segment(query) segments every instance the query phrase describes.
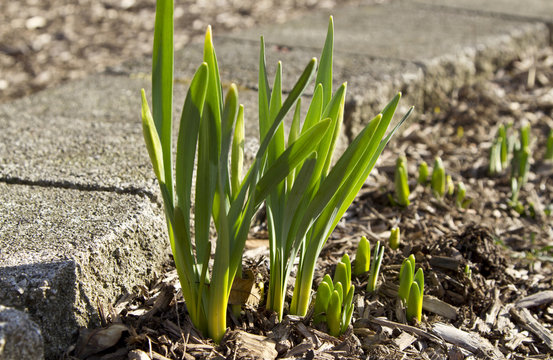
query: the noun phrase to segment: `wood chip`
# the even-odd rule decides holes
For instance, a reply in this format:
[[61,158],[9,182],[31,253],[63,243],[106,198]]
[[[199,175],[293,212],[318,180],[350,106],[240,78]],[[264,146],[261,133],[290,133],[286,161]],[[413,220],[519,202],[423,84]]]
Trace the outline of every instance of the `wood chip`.
[[393,341],[398,347],[400,351],[402,351],[418,339],[416,337],[406,332],[402,332],[398,337],[393,340]]
[[542,291],[523,298],[516,302],[516,306],[519,308],[528,308],[550,303],[553,302],[553,290],[548,290],[546,291]]
[[487,313],[486,314],[485,324],[489,326],[489,328],[493,328],[494,325],[497,319],[497,317],[500,311],[503,304],[502,303],[499,299],[499,291],[498,289],[494,289],[494,302]]
[[516,307],[512,307],[510,312],[514,319],[520,323],[524,327],[533,333],[537,336],[553,351],[553,334],[546,328],[537,320],[532,315],[528,309],[517,309]]
[[460,261],[456,259],[450,257],[442,256],[433,256],[433,257],[429,259],[429,262],[432,267],[436,267],[449,270],[456,271],[459,269]]
[[475,333],[463,331],[453,326],[442,323],[435,323],[433,326],[433,330],[435,334],[442,338],[447,342],[456,345],[473,353],[479,356],[485,356],[494,359],[505,359],[504,355],[486,339]]
[[234,330],[228,334],[226,342],[234,342],[234,346],[230,345],[235,351],[235,355],[239,358],[246,357],[249,359],[274,359],[279,355],[275,348],[276,344],[275,341],[264,336],[252,334],[239,330]]
[[439,299],[429,295],[423,295],[423,310],[439,315],[451,320],[456,320],[458,313],[458,309],[455,307]]
[[[356,327],[367,327],[368,325],[367,322],[377,324],[386,327],[399,329],[417,335],[424,337],[439,344],[443,344],[443,341],[438,337],[426,331],[416,327],[404,324],[394,322],[384,318],[374,318],[372,317],[368,319],[359,319],[356,323]],[[363,326],[365,322],[367,326]]]
[[321,344],[321,343],[318,337],[313,334],[302,322],[298,322],[296,325],[296,330],[303,336],[307,339],[311,341],[315,346],[315,348],[318,348]]
[[301,355],[312,349],[313,349],[313,344],[308,340],[304,340],[303,342],[289,350],[284,357],[287,358],[291,357],[295,357],[299,355]]

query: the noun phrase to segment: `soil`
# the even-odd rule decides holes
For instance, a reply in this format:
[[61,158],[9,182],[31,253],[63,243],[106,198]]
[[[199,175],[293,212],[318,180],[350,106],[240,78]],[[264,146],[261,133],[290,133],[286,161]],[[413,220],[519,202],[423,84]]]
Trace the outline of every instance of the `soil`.
[[[279,358],[334,359],[460,359],[470,356],[474,358],[544,359],[553,356],[553,291],[553,224],[551,212],[553,201],[553,161],[544,160],[547,136],[553,124],[553,49],[548,48],[516,61],[496,73],[494,78],[459,89],[445,105],[428,110],[413,121],[389,144],[360,194],[326,244],[319,259],[314,284],[315,290],[324,274],[333,274],[336,264],[344,253],[354,256],[360,236],[367,236],[371,242],[382,241],[386,247],[377,292],[366,293],[367,274],[353,278],[356,288],[353,323],[341,338],[326,335],[324,326],[313,328],[309,317],[303,318],[287,315],[279,324],[275,314],[265,310],[262,303],[244,306],[239,319],[229,314],[229,328],[221,346],[201,337],[189,322],[174,268],[170,266],[167,273],[124,297],[108,309],[101,309],[104,327],[97,329],[83,329],[78,343],[66,354],[65,358],[98,359],[239,359],[274,358],[268,348],[276,349]],[[522,208],[517,211],[510,204],[510,167],[492,176],[488,170],[490,149],[500,124],[511,126],[508,133],[516,134],[523,122],[531,123],[531,164],[527,182],[522,187],[519,198]],[[402,305],[397,299],[398,274],[401,263],[410,254],[415,254],[417,266],[424,269],[425,278],[425,303],[422,321],[416,325],[406,321]],[[428,185],[417,184],[417,168],[422,160],[431,165],[439,155],[454,183],[463,182],[468,190],[464,208],[456,203],[456,194],[436,197]],[[248,242],[245,257],[248,267],[268,286],[268,251],[265,238],[264,224],[261,218]],[[406,155],[410,177],[411,204],[404,208],[394,205],[394,164],[399,155]],[[387,243],[390,228],[400,226],[402,239],[399,249],[391,250]],[[98,346],[99,339],[111,339],[110,346]]]

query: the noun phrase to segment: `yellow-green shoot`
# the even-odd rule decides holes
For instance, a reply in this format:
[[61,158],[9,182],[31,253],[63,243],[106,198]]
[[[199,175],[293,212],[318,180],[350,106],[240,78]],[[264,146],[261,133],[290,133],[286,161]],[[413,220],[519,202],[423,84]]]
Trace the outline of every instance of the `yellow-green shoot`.
[[459,182],[457,188],[456,203],[457,207],[463,208],[465,203],[466,189],[466,188],[463,182]]
[[528,127],[520,129],[520,142],[515,145],[513,156],[511,163],[511,178],[515,178],[518,182],[519,186],[522,187],[527,181],[528,173],[530,166],[530,160],[531,154],[529,146],[522,146],[529,141],[524,139],[529,137],[529,124]]
[[407,161],[405,156],[400,156],[396,161],[395,174],[394,178],[396,199],[399,205],[405,207],[409,205],[410,203],[409,197],[410,193],[408,182]]
[[415,258],[412,253],[408,258],[404,259],[400,269],[399,278],[399,285],[398,296],[404,304],[407,304],[409,293],[414,277],[415,262]]
[[442,160],[439,156],[435,158],[435,160],[432,174],[431,183],[432,191],[436,197],[441,198],[445,195],[446,191],[446,175]]
[[[311,156],[300,163],[284,181],[279,181],[267,195],[266,207],[270,249],[270,275],[267,308],[276,312],[282,318],[288,278],[297,255],[299,259],[296,281],[290,307],[290,313],[305,316],[309,306],[315,263],[326,241],[361,188],[385,146],[394,132],[410,113],[405,116],[392,131],[385,135],[400,98],[400,93],[362,130],[332,167],[334,150],[343,121],[346,91],[346,83],[342,84],[336,91],[332,91],[332,77],[334,34],[334,25],[331,17],[316,77],[314,92],[301,128],[300,105],[299,101],[292,121],[291,131],[286,144],[283,127],[279,127],[269,147],[269,154],[265,159],[264,166],[273,166],[275,157],[286,151],[290,145],[290,139],[304,135],[314,127],[323,123],[328,130],[316,138],[319,140]],[[259,80],[260,128],[263,132],[274,115],[273,109],[279,107],[281,88],[278,70],[272,92],[262,65]]]
[[[219,343],[226,330],[227,306],[234,277],[241,271],[243,250],[253,216],[267,195],[301,163],[305,169],[311,166],[317,145],[313,139],[322,138],[331,122],[322,121],[314,125],[292,143],[270,165],[266,164],[270,143],[286,116],[305,90],[316,70],[316,59],[311,60],[284,102],[273,105],[271,117],[265,119],[259,149],[250,168],[242,180],[243,148],[243,107],[239,105],[237,85],[231,84],[224,99],[210,26],[206,31],[203,61],[193,77],[183,105],[176,148],[176,166],[173,165],[172,123],[173,89],[173,0],[159,0],[156,4],[152,76],[152,113],[149,108],[144,89],[142,92],[142,114],[144,138],[163,199],[170,243],[182,290],[192,322],[201,333]],[[213,249],[210,238],[212,220],[215,225],[217,236]],[[213,254],[214,259],[211,272],[208,263]],[[194,200],[194,221],[190,214]],[[261,42],[261,54],[265,50]]]
[[451,175],[447,174],[449,175],[446,175],[446,183],[447,195],[451,196],[452,195],[454,194],[455,190],[455,188]]
[[424,161],[423,161],[419,164],[418,171],[418,183],[424,186],[425,185],[427,184],[429,175],[428,164]]
[[422,316],[422,311],[424,288],[424,276],[422,268],[419,268],[416,273],[410,287],[406,309],[406,316],[408,320],[413,321],[415,320],[420,323]]
[[353,266],[353,274],[358,276],[367,272],[370,270],[370,254],[371,256],[370,244],[366,237],[362,236],[357,248],[356,255]]
[[502,168],[506,168],[508,164],[509,156],[508,142],[506,128],[502,123],[498,128],[498,132],[497,137],[498,141],[501,145],[500,146],[499,154],[501,165]]
[[389,245],[391,249],[395,250],[399,248],[400,242],[400,229],[399,227],[395,227],[390,230]]
[[502,143],[496,139],[493,144],[490,150],[489,169],[489,174],[493,176],[498,174],[502,172],[503,168],[501,160],[501,153]]

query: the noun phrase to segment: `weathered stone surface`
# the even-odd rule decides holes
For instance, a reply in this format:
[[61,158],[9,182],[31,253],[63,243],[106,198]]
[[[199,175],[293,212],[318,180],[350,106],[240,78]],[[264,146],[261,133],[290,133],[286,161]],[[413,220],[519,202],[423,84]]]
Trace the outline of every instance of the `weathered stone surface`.
[[434,7],[447,7],[458,10],[470,10],[475,13],[486,14],[494,14],[512,19],[520,19],[535,20],[547,22],[553,22],[553,2],[541,0],[528,0],[524,1],[510,0],[490,0],[486,1],[472,0],[465,0],[461,1],[455,0],[418,0],[417,3],[425,4]]
[[0,183],[0,304],[27,311],[31,317],[41,328],[45,343],[47,357],[52,358],[64,351],[70,345],[79,326],[93,325],[98,323],[97,305],[111,303],[124,293],[130,292],[133,286],[144,283],[168,261],[168,246],[162,209],[147,198],[130,194],[119,194],[110,192],[71,190],[57,188],[6,184]]
[[[8,104],[0,107],[0,166],[0,181],[15,183],[26,183],[61,187],[124,192],[144,193],[150,196],[158,194],[158,188],[143,139],[140,111],[140,88],[145,87],[149,89],[149,81],[120,76],[97,75]],[[246,135],[249,148],[256,147],[249,143],[258,139],[257,104],[257,93],[245,88],[240,90],[240,101],[245,104],[247,118]],[[188,85],[179,83],[175,88],[175,142],[183,102]]]
[[[361,55],[386,60],[390,62],[403,61],[420,65],[425,72],[424,85],[424,95],[425,103],[430,106],[437,99],[448,95],[453,89],[472,81],[479,75],[489,76],[491,71],[513,59],[519,54],[537,46],[545,46],[548,42],[548,31],[546,25],[542,23],[523,19],[509,19],[484,13],[466,13],[441,7],[401,1],[397,1],[380,5],[356,6],[345,6],[335,11],[333,15],[335,20],[335,54]],[[260,32],[280,47],[297,48],[309,48],[323,44],[328,20],[327,14],[316,13],[290,22],[284,26],[270,25],[227,36],[247,40],[255,40]]]
[[0,359],[5,360],[40,360],[44,358],[44,350],[43,339],[39,327],[24,312],[0,305]]

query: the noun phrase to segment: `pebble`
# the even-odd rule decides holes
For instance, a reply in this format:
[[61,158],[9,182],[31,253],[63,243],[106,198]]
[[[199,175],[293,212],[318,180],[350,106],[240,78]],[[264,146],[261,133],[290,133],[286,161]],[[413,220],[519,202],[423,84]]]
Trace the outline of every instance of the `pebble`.
[[38,29],[44,27],[46,24],[46,19],[43,17],[39,16],[35,16],[26,20],[25,25],[26,29],[33,30]]

